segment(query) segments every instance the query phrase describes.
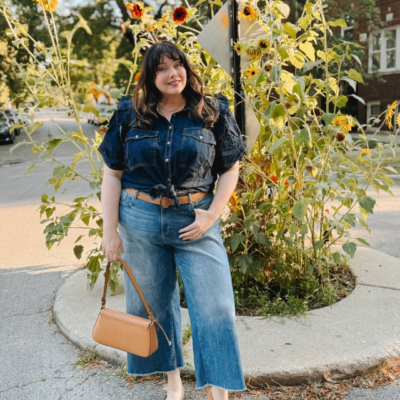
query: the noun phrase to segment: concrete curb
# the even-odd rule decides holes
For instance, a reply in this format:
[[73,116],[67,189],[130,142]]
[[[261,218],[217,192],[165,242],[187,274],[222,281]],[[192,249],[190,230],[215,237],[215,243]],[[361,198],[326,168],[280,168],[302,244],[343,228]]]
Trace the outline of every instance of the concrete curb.
[[[305,318],[285,318],[237,317],[236,323],[246,382],[250,379],[251,384],[299,384],[311,379],[323,379],[326,374],[332,379],[342,379],[360,374],[388,359],[400,357],[400,309],[398,305],[400,301],[400,260],[377,251],[365,248],[359,248],[351,264],[351,268],[357,279],[357,286],[351,295],[331,307],[327,307],[309,312]],[[126,361],[125,353],[108,347],[96,344],[90,336],[100,308],[103,279],[102,275],[92,293],[86,290],[86,269],[71,275],[58,291],[54,307],[54,311],[57,323],[62,333],[81,348],[96,348],[100,355],[106,359],[120,364]],[[125,311],[125,298],[123,294],[123,278],[117,296],[108,296],[107,303],[108,307]],[[185,346],[185,358],[187,365],[181,373],[194,375],[194,364],[191,339]],[[182,308],[182,330],[191,322],[187,310]]]

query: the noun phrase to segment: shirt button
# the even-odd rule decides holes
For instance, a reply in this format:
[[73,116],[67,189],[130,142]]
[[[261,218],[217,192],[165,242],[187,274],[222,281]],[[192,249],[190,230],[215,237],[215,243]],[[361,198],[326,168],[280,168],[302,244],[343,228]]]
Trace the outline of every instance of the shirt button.
[[200,136],[200,139],[203,139],[203,136]]
[[170,160],[168,158],[164,160],[167,162]]
[[140,136],[137,135],[134,137],[138,138]]
[[167,142],[167,144],[170,144],[170,142]]
[[169,126],[169,129],[172,129],[172,126]]

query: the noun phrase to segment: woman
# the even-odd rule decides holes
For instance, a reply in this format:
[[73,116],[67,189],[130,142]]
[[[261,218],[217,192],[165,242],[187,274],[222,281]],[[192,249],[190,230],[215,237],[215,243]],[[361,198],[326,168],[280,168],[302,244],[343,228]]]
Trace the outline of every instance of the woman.
[[[167,400],[179,400],[184,397],[179,369],[185,366],[182,348],[180,298],[176,267],[182,278],[191,324],[197,388],[212,387],[208,394],[209,399],[228,400],[228,391],[246,391],[235,324],[234,300],[228,258],[221,238],[220,215],[236,186],[238,178],[239,161],[246,152],[239,129],[228,107],[229,103],[226,97],[212,99],[203,95],[203,81],[191,66],[183,52],[174,44],[166,41],[154,44],[146,53],[140,77],[132,99],[123,96],[119,102],[118,109],[111,118],[108,131],[99,149],[105,161],[102,191],[103,227],[103,251],[108,261],[116,261],[120,249],[124,259],[131,268],[151,309],[170,339],[170,346],[159,330],[159,346],[156,352],[146,358],[127,353],[127,374],[147,375],[162,371],[168,375]],[[124,276],[127,313],[147,318],[147,313],[126,272]],[[218,185],[215,195],[213,189],[218,176]]]

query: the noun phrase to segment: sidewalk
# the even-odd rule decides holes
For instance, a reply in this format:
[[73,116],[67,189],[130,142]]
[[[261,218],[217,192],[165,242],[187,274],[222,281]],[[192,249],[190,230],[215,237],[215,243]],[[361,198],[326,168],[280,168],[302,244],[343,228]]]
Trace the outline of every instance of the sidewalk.
[[[268,319],[257,317],[237,317],[237,328],[246,382],[250,377],[252,384],[263,383],[297,384],[312,379],[323,379],[324,375],[336,379],[349,377],[360,374],[377,365],[386,359],[400,356],[400,309],[398,305],[400,301],[400,260],[377,251],[365,248],[359,248],[352,263],[352,269],[357,278],[357,286],[350,296],[332,306],[309,312],[306,317],[287,319],[276,318]],[[69,277],[57,293],[54,309],[57,323],[60,329],[69,339],[82,348],[90,348],[96,345],[91,336],[93,327],[100,309],[104,278],[101,276],[92,293],[87,290],[86,270],[81,270]],[[97,345],[96,349],[104,359],[124,364],[126,357],[124,352],[101,345]],[[107,306],[118,310],[126,311],[122,274],[118,294],[114,296],[108,295]],[[187,367],[184,373],[195,374],[191,340],[185,346]],[[182,330],[191,322],[187,310],[182,308]]]

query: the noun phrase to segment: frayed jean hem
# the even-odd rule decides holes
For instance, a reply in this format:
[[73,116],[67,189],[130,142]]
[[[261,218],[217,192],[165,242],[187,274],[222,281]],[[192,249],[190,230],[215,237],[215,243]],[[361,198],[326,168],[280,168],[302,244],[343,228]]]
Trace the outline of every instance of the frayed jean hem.
[[243,391],[247,390],[247,387],[243,389],[229,389],[219,386],[212,384],[208,383],[204,385],[200,387],[201,386],[197,386],[194,388],[199,389],[203,389],[207,387],[207,386],[214,387],[218,388],[222,390],[227,390],[229,392],[239,391]]
[[131,373],[127,372],[127,375],[134,376],[145,376],[152,375],[158,373],[167,373],[175,371],[178,369],[181,369],[185,367],[186,366],[186,362],[183,366],[179,366],[176,368],[172,370],[164,371],[154,371],[150,373],[141,374],[139,373]]

